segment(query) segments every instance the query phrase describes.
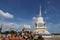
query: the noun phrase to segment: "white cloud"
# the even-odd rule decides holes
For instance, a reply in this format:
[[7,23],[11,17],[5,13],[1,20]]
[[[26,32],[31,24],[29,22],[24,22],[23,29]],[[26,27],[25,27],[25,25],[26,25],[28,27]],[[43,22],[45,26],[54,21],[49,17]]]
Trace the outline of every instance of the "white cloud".
[[31,18],[34,20],[36,20],[36,17]]
[[49,18],[50,17],[45,17],[45,20],[48,20]]
[[2,11],[1,9],[0,11],[0,15],[1,15],[6,18],[13,18],[13,15],[7,12]]
[[49,1],[46,3],[50,4],[52,2]]
[[47,14],[47,9],[45,9],[44,13]]
[[[11,23],[3,22],[2,26],[2,28],[3,26],[2,31],[6,31],[12,29],[16,31],[19,30],[20,31],[21,29],[21,25],[16,23]],[[1,22],[0,25],[1,27]]]
[[60,24],[48,23],[50,24],[46,24],[50,27],[60,27]]
[[33,22],[34,24],[37,20],[37,17],[33,17],[32,20],[33,18]]
[[55,33],[60,32],[60,24],[48,23],[47,25],[47,29],[52,33],[57,32]]

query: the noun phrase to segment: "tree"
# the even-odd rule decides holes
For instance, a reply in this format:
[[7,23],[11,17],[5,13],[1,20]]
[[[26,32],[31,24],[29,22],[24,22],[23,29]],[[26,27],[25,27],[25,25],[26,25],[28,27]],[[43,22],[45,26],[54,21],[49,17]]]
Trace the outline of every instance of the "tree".
[[10,34],[17,34],[17,32],[13,30],[12,31],[11,29]]
[[6,31],[2,33],[8,35],[10,32],[9,31]]
[[2,26],[1,24],[0,31],[0,35],[2,30]]

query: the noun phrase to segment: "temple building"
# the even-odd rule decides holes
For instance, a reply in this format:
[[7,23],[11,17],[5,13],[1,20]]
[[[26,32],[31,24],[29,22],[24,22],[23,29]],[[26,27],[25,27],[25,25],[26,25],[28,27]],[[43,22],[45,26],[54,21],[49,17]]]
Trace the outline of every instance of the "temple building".
[[26,32],[26,31],[30,32],[31,27],[29,26],[31,25],[23,25],[23,27],[22,31]]
[[46,23],[43,18],[42,16],[41,7],[40,5],[40,8],[39,17],[38,17],[36,22],[35,23],[35,28],[33,32],[33,33],[38,34],[50,34],[47,30]]

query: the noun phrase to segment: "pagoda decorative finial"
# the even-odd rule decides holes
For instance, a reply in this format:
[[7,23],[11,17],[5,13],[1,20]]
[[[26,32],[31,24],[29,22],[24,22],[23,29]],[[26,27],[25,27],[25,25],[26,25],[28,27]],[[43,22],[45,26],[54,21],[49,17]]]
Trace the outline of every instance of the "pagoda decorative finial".
[[42,17],[41,6],[40,4],[40,11],[39,16]]

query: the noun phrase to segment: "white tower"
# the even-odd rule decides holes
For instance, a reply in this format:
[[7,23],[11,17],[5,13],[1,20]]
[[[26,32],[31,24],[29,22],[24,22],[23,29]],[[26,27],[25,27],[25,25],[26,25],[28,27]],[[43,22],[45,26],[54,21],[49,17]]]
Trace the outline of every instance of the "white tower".
[[39,17],[38,17],[36,22],[35,25],[34,33],[39,34],[50,34],[47,30],[46,24],[42,16],[41,7],[40,5],[40,8]]

